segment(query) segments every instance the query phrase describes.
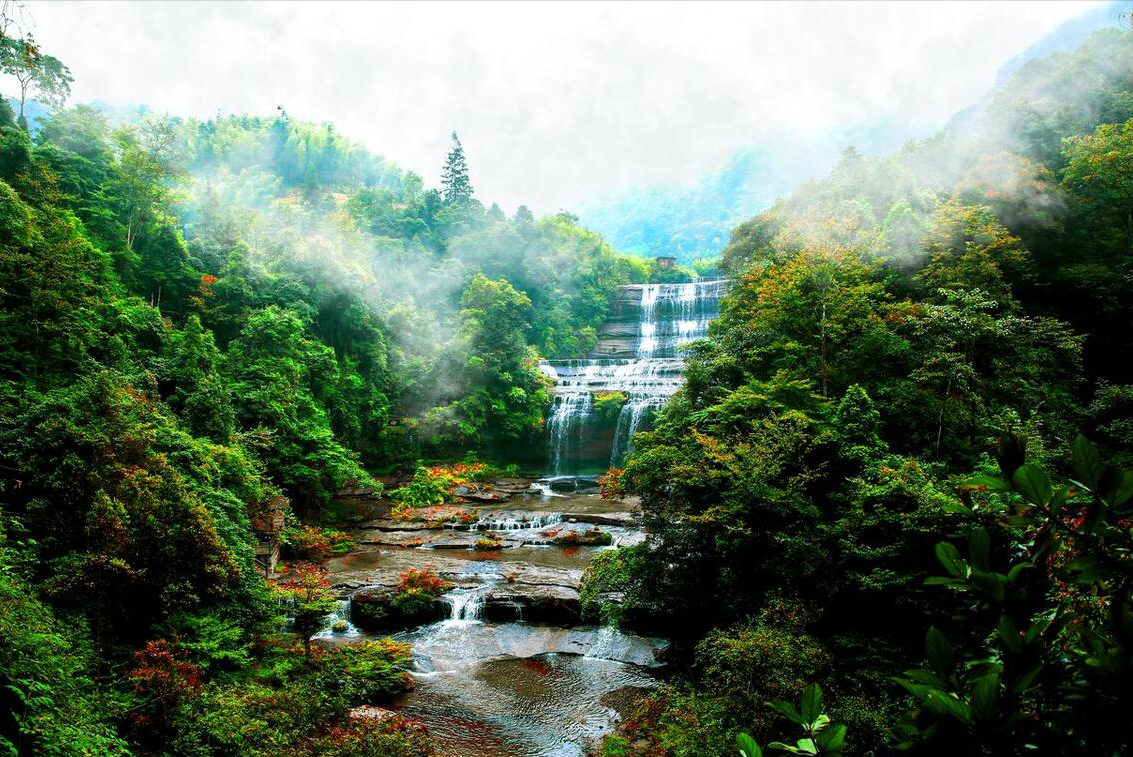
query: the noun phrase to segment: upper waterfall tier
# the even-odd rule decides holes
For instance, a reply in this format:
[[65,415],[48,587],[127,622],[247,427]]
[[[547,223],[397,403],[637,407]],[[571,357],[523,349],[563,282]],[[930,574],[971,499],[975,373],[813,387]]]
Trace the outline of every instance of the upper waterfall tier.
[[671,358],[677,356],[677,347],[706,335],[709,322],[718,315],[720,299],[726,282],[722,279],[678,284],[658,284],[628,285],[621,288],[608,319],[599,331],[599,342],[589,356],[595,358]]

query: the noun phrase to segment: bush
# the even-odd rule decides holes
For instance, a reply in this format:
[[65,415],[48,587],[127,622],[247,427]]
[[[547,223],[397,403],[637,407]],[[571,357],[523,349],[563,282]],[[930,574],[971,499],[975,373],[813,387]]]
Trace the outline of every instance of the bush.
[[314,526],[304,525],[284,529],[280,536],[281,555],[288,559],[296,559],[313,562],[321,562],[332,556],[339,556],[349,553],[353,543],[349,534],[332,529],[322,529]]
[[629,397],[625,392],[617,391],[595,392],[593,399],[593,410],[596,416],[606,422],[612,422],[616,420]]
[[452,588],[452,583],[438,576],[429,568],[418,569],[410,568],[401,574],[398,589],[398,593],[415,592],[437,596]]
[[630,588],[630,577],[626,559],[629,550],[618,549],[596,553],[583,573],[580,588],[581,607],[584,620],[599,622],[604,625],[619,625],[622,619],[622,604],[602,600],[602,594],[624,593]]
[[320,654],[318,660],[322,669],[315,681],[316,688],[327,697],[338,697],[346,708],[383,702],[412,688],[412,679],[404,669],[411,661],[410,645],[383,638],[358,645],[349,645],[336,648]]
[[391,492],[391,497],[404,508],[418,508],[451,504],[461,500],[455,493],[456,488],[470,483],[490,480],[496,472],[484,463],[459,463],[451,466],[439,466],[428,468],[421,466],[417,468],[413,479],[410,483]]

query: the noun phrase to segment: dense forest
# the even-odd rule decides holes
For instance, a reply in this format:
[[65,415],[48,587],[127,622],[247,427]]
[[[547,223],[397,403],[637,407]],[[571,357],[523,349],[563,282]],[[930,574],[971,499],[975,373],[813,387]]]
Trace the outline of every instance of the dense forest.
[[[538,360],[587,355],[620,287],[722,273],[731,283],[709,337],[686,348],[686,383],[603,484],[603,496],[639,498],[647,541],[598,553],[583,577],[582,605],[593,621],[671,639],[671,673],[596,750],[607,757],[794,754],[1123,755],[1133,749],[1127,682],[1133,668],[1133,142],[1133,32],[1100,31],[1078,49],[1029,62],[956,127],[878,159],[847,149],[833,171],[734,228],[721,260],[674,268],[619,252],[567,213],[538,218],[522,206],[510,217],[478,200],[455,132],[438,189],[323,125],[277,115],[187,119],[147,112],[111,117],[90,105],[65,106],[72,79],[65,65],[9,26],[0,27],[0,65],[22,88],[0,109],[0,746],[12,755],[419,756],[435,754],[424,729],[408,719],[348,718],[359,705],[385,702],[409,688],[409,646],[388,639],[328,648],[309,642],[335,604],[319,559],[335,549],[335,494],[377,489],[383,473],[412,474],[426,497],[442,462],[477,471],[540,468],[553,392]],[[255,562],[253,527],[284,502],[292,553],[312,559],[268,580]],[[409,572],[406,597],[432,596],[441,586]],[[34,100],[50,110],[30,125],[24,109]]]
[[606,754],[727,754],[743,730],[758,744],[787,737],[797,753],[1036,754],[1128,754],[1133,734],[1124,718],[1133,641],[1130,507],[1133,502],[1133,396],[1129,325],[1132,321],[1133,34],[1114,29],[1096,34],[1079,50],[1028,63],[957,133],[947,131],[884,159],[866,160],[851,148],[831,173],[734,229],[722,263],[734,282],[709,338],[690,349],[686,384],[610,485],[638,495],[658,540],[595,562],[590,580],[627,591],[626,604],[610,609],[623,623],[663,630],[681,640],[689,679],[656,697],[633,725],[638,736],[610,738]]

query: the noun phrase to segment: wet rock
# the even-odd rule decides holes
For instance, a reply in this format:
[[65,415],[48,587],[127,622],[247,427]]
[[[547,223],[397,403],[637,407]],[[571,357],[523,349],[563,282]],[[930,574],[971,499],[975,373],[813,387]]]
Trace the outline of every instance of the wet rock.
[[428,531],[418,529],[407,531],[384,531],[373,529],[364,531],[360,531],[355,534],[355,543],[365,545],[375,545],[399,547],[415,547],[425,545],[430,534]]
[[572,523],[579,522],[602,526],[625,527],[629,528],[637,525],[637,517],[631,512],[617,512],[615,513],[564,513],[563,518]]
[[410,531],[427,530],[431,526],[423,521],[408,521],[389,519],[378,519],[359,524],[356,529],[361,530],[396,531]]
[[370,705],[362,705],[351,709],[349,713],[349,718],[360,719],[373,720],[381,722],[400,718],[400,715],[394,711]]
[[394,588],[380,588],[360,591],[351,596],[350,616],[354,625],[369,631],[389,631],[406,629],[443,619],[446,615],[446,605],[437,597],[399,592]]
[[637,546],[645,542],[648,537],[644,532],[636,531],[623,535],[618,541],[618,548],[625,548]]
[[529,492],[534,479],[526,478],[504,478],[496,481],[494,485],[496,491],[509,494],[525,494]]
[[486,597],[484,615],[486,619],[497,621],[522,621],[563,626],[577,625],[581,618],[581,607],[578,589],[555,585],[526,584],[517,582],[493,588]]
[[455,494],[460,497],[471,502],[492,504],[506,501],[511,495],[505,492],[481,490],[471,489],[464,486],[460,486],[455,490]]

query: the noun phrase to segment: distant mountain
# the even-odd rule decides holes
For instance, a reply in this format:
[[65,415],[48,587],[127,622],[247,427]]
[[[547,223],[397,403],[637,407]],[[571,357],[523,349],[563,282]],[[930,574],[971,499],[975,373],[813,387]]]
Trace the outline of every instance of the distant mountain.
[[648,256],[672,255],[687,263],[698,258],[716,257],[727,242],[734,225],[762,210],[806,181],[825,175],[846,148],[852,146],[865,155],[889,153],[907,140],[929,135],[931,126],[919,128],[883,121],[804,136],[779,136],[737,151],[720,170],[704,177],[691,186],[667,185],[638,188],[603,196],[583,204],[577,211],[583,224],[601,233],[618,250]]
[[955,114],[945,126],[945,130],[955,133],[965,133],[977,128],[979,116],[991,100],[994,93],[1002,87],[1029,62],[1042,59],[1054,53],[1075,50],[1097,31],[1129,23],[1128,14],[1133,13],[1133,0],[1116,0],[1107,4],[1090,10],[1075,18],[1065,22],[1045,37],[1013,57],[1001,67],[997,74],[995,85],[974,103]]
[[[708,175],[693,184],[640,187],[595,198],[576,208],[582,223],[603,235],[616,249],[647,256],[674,255],[684,262],[718,255],[727,242],[733,226],[764,209],[805,182],[827,174],[845,148],[852,146],[865,156],[889,153],[910,139],[923,138],[937,130],[932,126],[917,127],[889,122],[863,124],[805,137],[787,136],[769,139],[737,151],[719,171]],[[1061,50],[1073,50],[1097,30],[1130,22],[1121,15],[1133,12],[1133,0],[1121,0],[1090,10],[1058,27],[1055,31],[1009,60],[998,73],[993,92],[1028,62]],[[946,128],[961,132],[974,124],[991,92],[951,118]]]

